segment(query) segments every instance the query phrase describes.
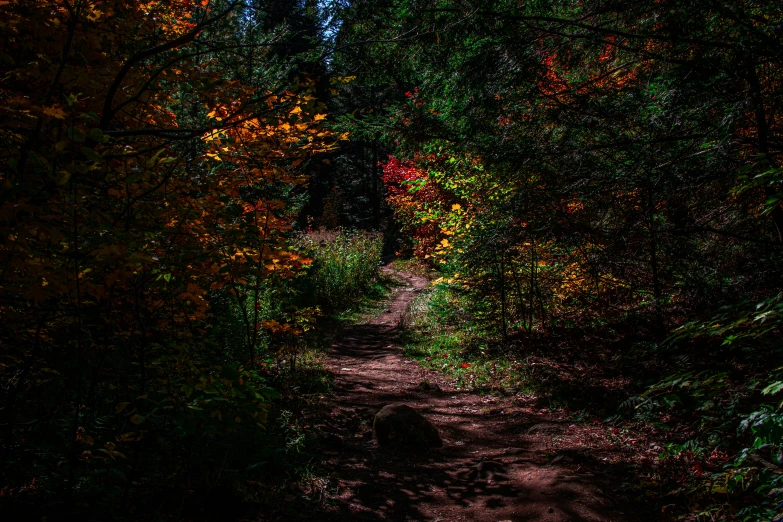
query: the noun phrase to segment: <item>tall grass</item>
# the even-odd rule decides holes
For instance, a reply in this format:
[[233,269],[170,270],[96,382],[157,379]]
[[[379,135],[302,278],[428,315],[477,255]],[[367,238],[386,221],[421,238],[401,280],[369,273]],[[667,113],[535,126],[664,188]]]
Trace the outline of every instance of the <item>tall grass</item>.
[[320,230],[302,235],[295,243],[298,249],[313,260],[313,264],[303,279],[303,296],[310,305],[318,305],[327,315],[343,311],[359,301],[370,288],[378,275],[378,267],[381,260],[383,241],[381,234],[358,231],[332,231]]

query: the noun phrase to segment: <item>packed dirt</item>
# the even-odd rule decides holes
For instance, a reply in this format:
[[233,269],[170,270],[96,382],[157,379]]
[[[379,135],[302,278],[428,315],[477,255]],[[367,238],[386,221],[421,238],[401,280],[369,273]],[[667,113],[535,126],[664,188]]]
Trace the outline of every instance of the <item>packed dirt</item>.
[[[590,430],[589,422],[573,423],[535,404],[535,397],[511,394],[497,396],[459,391],[443,376],[427,370],[404,356],[402,348],[395,342],[399,322],[412,299],[428,285],[427,279],[408,273],[397,273],[404,284],[393,293],[386,309],[368,322],[349,327],[329,353],[328,364],[335,377],[335,394],[327,406],[328,418],[321,427],[324,450],[319,465],[333,481],[317,515],[319,519],[341,520],[514,521],[622,521],[649,518],[618,498],[616,464],[604,453],[585,450]],[[402,402],[416,409],[438,428],[444,447],[419,453],[381,448],[372,437],[372,418],[384,405]]]

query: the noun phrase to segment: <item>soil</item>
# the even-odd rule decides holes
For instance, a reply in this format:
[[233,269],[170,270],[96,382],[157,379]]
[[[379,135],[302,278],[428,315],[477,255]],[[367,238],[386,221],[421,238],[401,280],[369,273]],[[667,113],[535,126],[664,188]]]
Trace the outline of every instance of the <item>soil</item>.
[[[617,489],[624,473],[620,459],[612,459],[610,445],[601,448],[589,442],[596,429],[592,421],[573,422],[561,413],[537,407],[535,397],[515,395],[499,396],[458,391],[446,377],[427,370],[404,356],[402,348],[395,341],[399,323],[411,300],[429,284],[425,278],[407,272],[394,275],[405,283],[391,297],[386,309],[365,323],[349,327],[333,346],[327,363],[335,378],[335,393],[326,406],[328,417],[321,426],[323,451],[318,468],[332,479],[316,516],[321,520],[522,521],[622,521],[648,518],[623,501]],[[372,418],[384,405],[402,402],[418,410],[439,429],[444,448],[416,453],[381,448],[372,437]]]

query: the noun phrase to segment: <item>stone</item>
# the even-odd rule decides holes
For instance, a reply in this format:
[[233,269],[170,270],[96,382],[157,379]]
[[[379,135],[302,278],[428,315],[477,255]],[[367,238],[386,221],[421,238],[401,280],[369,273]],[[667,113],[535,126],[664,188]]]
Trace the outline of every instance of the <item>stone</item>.
[[384,406],[376,415],[373,424],[373,433],[379,445],[418,450],[423,450],[442,446],[442,441],[437,429],[425,418],[413,408],[405,404],[396,403]]

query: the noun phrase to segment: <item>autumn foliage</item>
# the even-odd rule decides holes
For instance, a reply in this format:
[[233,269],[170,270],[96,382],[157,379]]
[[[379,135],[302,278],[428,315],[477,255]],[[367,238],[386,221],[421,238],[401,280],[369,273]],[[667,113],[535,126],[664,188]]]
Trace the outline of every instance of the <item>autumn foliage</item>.
[[427,173],[412,162],[404,162],[392,156],[383,165],[383,174],[382,179],[386,187],[388,203],[392,208],[397,219],[413,242],[413,253],[423,261],[430,257],[442,235],[440,229],[442,212],[454,196],[433,180],[429,179]]
[[[453,343],[454,356],[492,367],[517,360],[528,384],[537,372],[527,363],[538,355],[552,362],[566,360],[577,375],[591,364],[601,376],[585,375],[577,383],[547,367],[545,389],[569,408],[602,412],[602,418],[631,419],[646,430],[671,429],[668,448],[656,454],[661,466],[638,469],[644,495],[656,496],[662,516],[680,520],[777,520],[781,518],[781,390],[780,347],[781,239],[783,235],[783,169],[781,165],[783,78],[779,3],[687,1],[518,3],[470,0],[435,9],[402,0],[382,13],[389,22],[372,26],[373,42],[411,37],[391,52],[381,45],[369,46],[356,63],[380,62],[372,74],[386,79],[391,96],[373,130],[386,125],[391,160],[383,166],[389,205],[415,247],[415,253],[442,271],[429,313]],[[353,24],[354,37],[370,36],[365,24]],[[421,341],[429,349],[439,342],[426,330]],[[625,378],[622,392],[607,382]]]
[[[192,480],[196,471],[178,460],[207,439],[231,432],[247,434],[264,427],[271,394],[256,356],[276,333],[296,332],[297,312],[265,301],[270,287],[293,276],[310,260],[288,249],[287,237],[294,215],[290,199],[306,181],[303,165],[313,156],[331,149],[334,138],[321,127],[326,116],[308,77],[295,75],[279,60],[272,64],[270,50],[282,42],[280,33],[247,30],[257,13],[243,3],[214,1],[0,1],[0,317],[2,321],[0,367],[5,382],[0,419],[3,436],[3,496],[26,500],[42,492],[81,491],[76,497],[68,493],[70,511],[99,487],[124,492],[125,509],[135,503],[130,498],[154,493],[156,479],[166,466],[149,466],[157,458],[170,463],[169,480]],[[210,325],[229,304],[242,316],[239,344],[219,347]],[[32,456],[27,449],[44,443],[47,454]],[[232,65],[238,59],[247,65],[241,72]]]

